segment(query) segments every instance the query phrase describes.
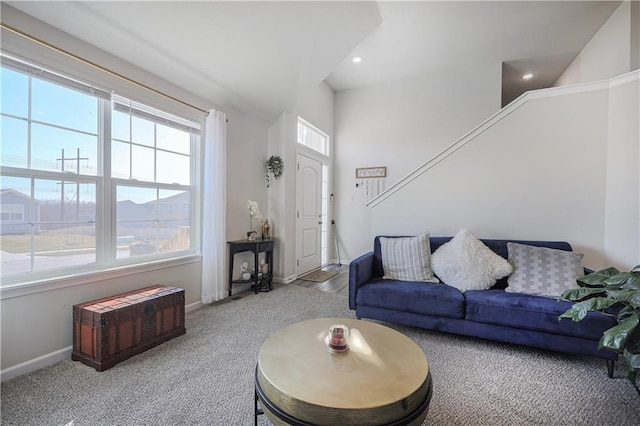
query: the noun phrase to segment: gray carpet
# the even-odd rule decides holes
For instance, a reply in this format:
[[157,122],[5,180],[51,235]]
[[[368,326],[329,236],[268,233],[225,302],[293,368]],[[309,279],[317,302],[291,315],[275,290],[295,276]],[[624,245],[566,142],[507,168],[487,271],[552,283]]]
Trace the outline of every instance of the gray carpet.
[[[188,314],[186,318],[187,334],[125,361],[102,373],[69,359],[47,368],[2,383],[1,425],[93,425],[253,425],[253,384],[255,363],[262,342],[270,335],[285,326],[302,320],[319,317],[353,317],[347,306],[346,297],[291,285],[279,285],[272,291],[208,306]],[[426,425],[640,425],[640,397],[627,379],[624,366],[619,361],[614,380],[607,377],[605,362],[584,357],[573,356],[411,328],[390,325],[412,338],[423,348],[429,360],[434,382],[434,392]],[[259,424],[268,425],[268,420],[261,416]]]

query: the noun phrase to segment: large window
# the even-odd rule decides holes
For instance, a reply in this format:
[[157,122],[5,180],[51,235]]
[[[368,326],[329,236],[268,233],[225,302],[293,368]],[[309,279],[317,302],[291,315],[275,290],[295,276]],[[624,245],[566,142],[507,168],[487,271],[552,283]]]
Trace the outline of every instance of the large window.
[[2,285],[7,285],[130,264],[191,254],[194,250],[191,237],[195,197],[192,190],[197,171],[193,153],[200,140],[199,125],[71,79],[7,57],[2,57],[1,77],[0,136],[0,241],[2,253]]

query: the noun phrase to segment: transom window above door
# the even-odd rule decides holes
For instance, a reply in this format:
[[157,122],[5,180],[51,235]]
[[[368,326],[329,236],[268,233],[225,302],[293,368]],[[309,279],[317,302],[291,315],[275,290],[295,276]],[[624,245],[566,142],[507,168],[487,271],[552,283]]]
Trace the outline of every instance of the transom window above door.
[[303,145],[324,155],[329,156],[329,136],[298,116],[298,143]]

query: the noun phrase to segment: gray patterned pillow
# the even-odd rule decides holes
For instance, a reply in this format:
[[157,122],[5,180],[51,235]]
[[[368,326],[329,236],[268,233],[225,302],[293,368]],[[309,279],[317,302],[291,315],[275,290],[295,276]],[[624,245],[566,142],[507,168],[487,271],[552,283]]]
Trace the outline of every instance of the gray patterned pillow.
[[431,268],[431,256],[429,240],[430,233],[426,233],[415,237],[387,238],[383,237],[380,238],[382,262],[384,274],[382,278],[404,281],[431,282],[440,282],[435,277]]
[[507,242],[508,258],[514,269],[513,273],[507,278],[508,286],[504,291],[516,293],[522,293],[552,297],[559,297],[565,290],[578,287],[576,279],[584,275],[584,270],[581,261],[584,254],[575,252],[527,245]]

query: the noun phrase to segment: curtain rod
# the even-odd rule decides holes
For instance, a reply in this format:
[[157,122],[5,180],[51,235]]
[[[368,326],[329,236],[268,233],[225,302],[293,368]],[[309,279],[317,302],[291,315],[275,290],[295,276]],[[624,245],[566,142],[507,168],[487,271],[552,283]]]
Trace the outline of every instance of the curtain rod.
[[0,26],[5,29],[37,43],[93,67],[98,69],[111,75],[143,88],[157,94],[191,108],[202,112],[208,115],[208,111],[195,106],[144,84],[136,81],[121,74],[77,55],[31,35],[23,31],[9,25],[3,22],[0,22]]

